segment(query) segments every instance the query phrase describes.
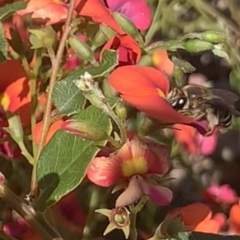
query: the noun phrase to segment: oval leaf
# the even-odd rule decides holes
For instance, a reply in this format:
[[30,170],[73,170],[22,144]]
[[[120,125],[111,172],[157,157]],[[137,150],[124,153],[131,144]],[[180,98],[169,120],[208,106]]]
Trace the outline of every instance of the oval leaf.
[[93,78],[96,78],[105,75],[111,71],[117,66],[118,60],[117,56],[117,52],[112,50],[107,50],[103,52],[102,60],[101,64],[97,67],[92,67],[84,69],[77,70],[71,73],[71,74],[61,81],[56,83],[54,87],[53,94],[53,102],[55,106],[56,106],[58,110],[60,115],[66,115],[68,116],[79,112],[82,110],[85,103],[85,99],[78,88],[77,88],[73,82],[73,80],[77,79],[87,71],[91,74]]
[[[43,210],[47,207],[57,202],[65,195],[77,187],[82,181],[85,175],[85,171],[90,161],[97,153],[99,149],[92,141],[85,140],[67,133],[62,130],[58,130],[43,150],[40,156],[37,167],[37,179],[40,192],[40,197],[37,206],[39,210]],[[95,124],[97,123],[97,126],[108,134],[112,131],[112,128],[110,120],[103,112],[92,105],[73,118],[88,121]],[[107,141],[102,141],[101,145],[105,145]]]

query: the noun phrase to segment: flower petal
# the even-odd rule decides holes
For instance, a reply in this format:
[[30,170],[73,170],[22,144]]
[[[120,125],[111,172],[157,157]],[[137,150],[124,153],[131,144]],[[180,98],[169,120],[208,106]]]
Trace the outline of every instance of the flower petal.
[[173,132],[175,138],[178,143],[187,149],[190,154],[196,154],[198,151],[198,147],[196,141],[194,141],[195,137],[197,133],[196,129],[190,126],[180,124],[176,124],[172,127],[174,127]]
[[211,209],[205,204],[201,203],[194,203],[189,205],[175,209],[167,214],[169,215],[167,216],[176,216],[180,214],[182,215],[182,219],[185,225],[195,227],[197,227],[201,222],[206,221],[211,219],[212,215]]
[[119,160],[115,158],[110,156],[111,157],[97,157],[92,160],[89,165],[86,172],[88,179],[97,185],[105,187],[108,187],[114,184],[118,180],[121,178],[121,169],[120,162]]
[[169,189],[165,187],[152,185],[142,180],[141,182],[141,186],[144,193],[149,196],[149,198],[157,204],[160,205],[164,206],[169,205],[173,197],[172,191]]
[[95,23],[104,23],[115,31],[120,34],[124,34],[124,32],[120,27],[116,21],[113,17],[110,12],[101,0],[82,0],[77,7],[76,10],[81,16],[91,17]]
[[[64,122],[64,120],[59,120],[55,122],[50,126],[50,127],[48,131],[45,144],[50,140],[55,133],[55,132],[61,128],[61,126]],[[40,138],[41,135],[43,122],[42,121],[38,123],[37,123],[34,128],[33,133],[33,141],[37,144],[39,144]]]
[[170,76],[173,74],[174,66],[173,62],[169,59],[167,52],[168,51],[157,51],[153,53],[152,58],[154,66],[158,69],[162,71]]
[[145,158],[147,159],[148,167],[148,173],[163,175],[168,171],[169,167],[169,158],[170,154],[169,149],[166,145],[160,143],[146,137],[142,137],[140,138],[146,145],[147,143],[148,148],[146,149]]
[[115,12],[119,12],[121,13],[126,17],[133,22],[136,27],[140,30],[147,30],[149,27],[151,23],[152,19],[152,14],[150,9],[146,1],[144,0],[118,0],[120,1],[112,0],[107,0],[107,4],[110,9]]
[[137,201],[142,197],[143,193],[141,187],[141,186],[138,180],[138,175],[137,177],[136,175],[131,178],[128,186],[119,196],[116,201],[115,206],[116,208],[120,207],[124,207],[129,205]]
[[[109,77],[109,81],[112,86],[119,92],[122,94],[127,95],[133,95],[137,96],[139,95],[136,91],[140,90],[141,88],[141,94],[143,94],[144,90],[148,91],[149,90],[154,90],[155,93],[157,88],[158,89],[159,89],[166,93],[168,92],[170,88],[170,84],[167,78],[159,71],[154,68],[150,67],[136,66],[124,66],[118,68],[111,73]],[[147,96],[150,94],[146,94]],[[146,88],[148,89],[143,89]]]
[[[124,61],[123,57],[121,55],[122,51],[124,54],[123,49],[127,50],[126,51],[126,56],[128,62],[129,60],[129,64],[127,65],[134,63],[134,64],[138,62],[141,56],[141,50],[138,44],[130,35],[124,34],[122,35],[116,36],[110,39],[104,46],[101,51],[100,56],[100,62],[102,58],[102,52],[103,54],[104,50],[110,49],[114,49],[119,51],[119,61]],[[132,61],[132,62],[130,61],[131,59]],[[131,58],[132,56],[132,60]]]
[[194,231],[199,232],[208,233],[217,234],[219,232],[220,228],[219,224],[213,219],[209,219],[211,220],[204,221],[199,224],[194,230]]
[[0,73],[1,77],[0,84],[0,93],[4,92],[8,85],[14,82],[18,79],[20,79],[26,77],[26,74],[24,70],[20,61],[18,60],[8,60],[3,63],[0,64]]

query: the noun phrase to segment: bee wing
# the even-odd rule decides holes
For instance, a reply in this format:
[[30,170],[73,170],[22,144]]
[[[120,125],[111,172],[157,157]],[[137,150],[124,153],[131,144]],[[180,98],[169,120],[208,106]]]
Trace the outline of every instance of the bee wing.
[[220,89],[211,89],[211,93],[212,93],[211,97],[207,97],[206,102],[213,105],[229,111],[233,114],[239,116],[240,116],[240,97],[236,94],[232,92],[226,90]]

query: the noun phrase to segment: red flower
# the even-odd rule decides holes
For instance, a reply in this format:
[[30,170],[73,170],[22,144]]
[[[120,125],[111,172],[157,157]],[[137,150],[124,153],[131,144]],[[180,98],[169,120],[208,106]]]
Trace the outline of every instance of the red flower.
[[229,215],[229,220],[230,230],[235,234],[240,235],[240,200],[238,203],[233,205],[230,210]]
[[23,124],[28,124],[30,121],[30,104],[31,98],[29,90],[29,80],[22,66],[20,61],[16,60],[8,60],[0,65],[0,74],[1,78],[0,93],[1,94],[0,101],[2,108],[6,111],[13,113],[18,113],[20,116]]
[[[45,24],[50,25],[55,23],[60,22],[66,19],[68,10],[68,4],[65,4],[64,1],[58,0],[30,0],[28,3],[27,8],[17,12],[21,15],[24,15],[28,13],[32,13],[32,18],[36,20],[41,19]],[[105,5],[102,0],[77,0],[75,3],[75,15],[78,14],[82,16],[88,17],[92,18],[93,21],[97,23],[103,23],[107,25],[117,32],[119,33],[123,33],[122,29],[119,26]]]
[[129,182],[126,189],[119,197],[116,202],[116,207],[124,207],[140,199],[143,194],[149,195],[151,199],[160,205],[167,205],[172,198],[172,194],[170,190],[164,187],[155,185],[148,183],[148,180],[153,174],[161,176],[167,172],[169,166],[168,159],[168,151],[166,146],[155,142],[145,138],[143,139],[136,136],[126,142],[121,149],[107,157],[97,157],[92,160],[87,170],[87,175],[90,181],[100,186],[108,187],[114,184],[120,183],[123,184]]
[[105,49],[111,49],[118,50],[119,60],[119,64],[120,66],[127,65],[131,65],[136,64],[139,60],[141,56],[141,50],[138,44],[130,35],[125,34],[123,35],[115,36],[106,43],[102,49],[101,53],[100,54],[100,62],[101,60],[101,55]]
[[217,137],[218,133],[216,128],[211,136],[203,136],[199,134],[197,130],[189,126],[180,124],[175,124],[174,126],[173,133],[177,142],[185,148],[188,152],[192,154],[196,154],[199,153],[204,155],[208,155],[212,154],[216,147],[217,143]]
[[188,226],[192,228],[192,231],[210,233],[218,233],[220,228],[220,226],[218,222],[212,218],[212,213],[210,209],[207,205],[200,203],[195,203],[186,206],[175,209],[168,214],[167,217],[171,217],[180,215],[181,219],[185,226]]
[[[169,91],[170,87],[170,84],[167,78],[159,71],[154,68],[150,67],[134,66],[124,66],[118,68],[111,73],[109,77],[109,81],[113,88],[118,91],[123,99],[141,111],[146,112],[146,114],[153,118],[157,119],[164,123],[169,124],[179,123],[186,124],[194,124],[194,120],[185,116],[180,114],[173,109],[166,99],[166,95]],[[204,131],[202,127],[198,126],[199,130]],[[194,125],[197,127],[197,124]]]

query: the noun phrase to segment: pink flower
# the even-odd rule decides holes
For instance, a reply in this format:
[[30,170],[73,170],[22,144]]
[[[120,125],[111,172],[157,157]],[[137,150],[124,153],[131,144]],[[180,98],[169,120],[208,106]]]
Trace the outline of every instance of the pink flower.
[[151,23],[152,19],[152,14],[150,9],[146,1],[144,0],[106,0],[108,7],[114,12],[119,12],[123,14],[126,17],[133,22],[136,27],[140,30],[147,30],[149,27]]
[[100,186],[109,187],[115,184],[122,187],[124,186],[125,190],[118,198],[116,202],[116,207],[124,207],[140,199],[145,194],[149,196],[153,201],[160,205],[168,205],[172,198],[172,193],[168,188],[156,185],[152,178],[154,176],[163,176],[167,171],[169,167],[168,159],[169,153],[166,146],[146,138],[141,138],[135,135],[133,138],[127,140],[127,141],[117,152],[113,153],[108,157],[97,157],[92,160],[87,170],[87,175],[90,181]]
[[217,145],[218,131],[215,130],[212,135],[208,136],[202,136],[201,134],[197,133],[196,136],[196,141],[199,151],[202,155],[209,155],[213,153],[216,148]]
[[204,198],[207,200],[220,204],[232,204],[237,202],[238,198],[235,191],[228,185],[226,184],[221,186],[215,185],[213,185],[206,189],[206,190],[203,194]]

